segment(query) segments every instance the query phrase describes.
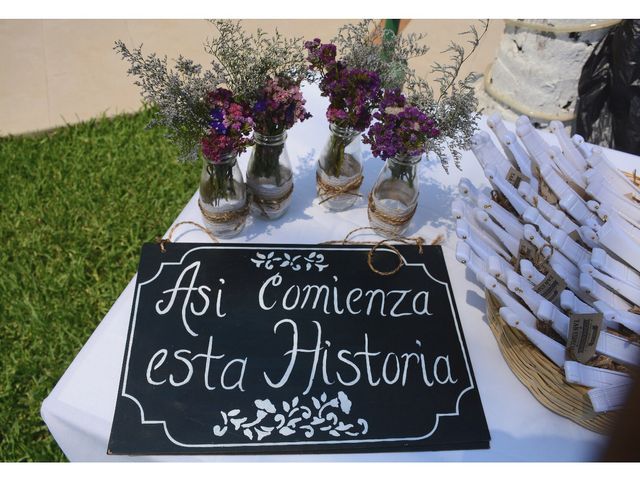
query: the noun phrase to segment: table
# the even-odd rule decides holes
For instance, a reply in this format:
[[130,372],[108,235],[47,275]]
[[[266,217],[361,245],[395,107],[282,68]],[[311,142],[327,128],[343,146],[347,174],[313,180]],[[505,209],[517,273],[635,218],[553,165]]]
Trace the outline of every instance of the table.
[[[490,450],[321,455],[201,456],[108,456],[106,452],[115,405],[136,278],[131,280],[42,405],[41,415],[58,444],[70,461],[316,461],[569,461],[596,460],[607,439],[583,428],[543,407],[515,377],[503,359],[487,322],[483,290],[469,271],[455,260],[455,223],[450,212],[451,202],[458,196],[457,183],[465,175],[477,186],[488,184],[480,167],[472,152],[465,152],[462,163],[464,171],[460,172],[452,164],[447,175],[436,158],[423,161],[419,169],[420,187],[419,207],[406,235],[420,235],[429,241],[442,233],[445,238],[443,249],[492,439]],[[329,240],[340,240],[354,228],[368,225],[366,200],[361,198],[353,209],[343,212],[327,212],[315,199],[315,162],[328,136],[328,126],[324,114],[327,102],[315,87],[305,87],[308,109],[316,116],[291,129],[287,143],[295,176],[295,188],[289,213],[273,223],[252,219],[241,235],[227,242],[276,243],[317,243]],[[371,189],[383,164],[368,153],[364,166],[365,179],[361,189],[365,194]],[[190,226],[180,226],[173,239],[180,242],[211,242],[206,234]],[[606,155],[621,168],[631,171],[638,166],[638,157],[607,149]],[[197,190],[174,223],[186,220],[203,222],[197,207]],[[247,152],[238,161],[246,172]],[[480,129],[488,131],[484,116],[479,123]],[[545,139],[554,144],[555,137],[543,132]]]

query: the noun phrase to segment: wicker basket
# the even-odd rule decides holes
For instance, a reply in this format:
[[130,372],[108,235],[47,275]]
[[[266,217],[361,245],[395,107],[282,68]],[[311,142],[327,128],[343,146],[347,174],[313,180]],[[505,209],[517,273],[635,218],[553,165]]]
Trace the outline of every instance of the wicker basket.
[[[588,429],[601,434],[606,434],[610,432],[617,420],[617,412],[595,413],[587,394],[589,388],[566,382],[563,370],[550,360],[518,330],[509,326],[499,315],[500,306],[497,300],[489,291],[485,292],[487,307],[487,313],[490,327],[497,341],[502,354],[513,373],[521,381],[540,403],[552,411],[571,420]],[[631,173],[623,172],[634,184],[640,186],[640,178],[635,171]]]
[[486,291],[487,313],[490,327],[497,341],[502,354],[513,373],[521,381],[540,403],[552,411],[571,420],[588,429],[601,434],[607,434],[612,428],[615,423],[617,416],[616,412],[598,413],[594,412],[587,394],[588,388],[566,382],[563,370],[556,365],[550,360],[518,330],[509,326],[499,315],[500,305],[494,296]]

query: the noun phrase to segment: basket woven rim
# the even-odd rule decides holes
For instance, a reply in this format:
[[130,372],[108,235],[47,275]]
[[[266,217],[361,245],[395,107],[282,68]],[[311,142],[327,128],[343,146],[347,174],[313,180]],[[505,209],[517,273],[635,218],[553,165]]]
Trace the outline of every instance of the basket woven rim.
[[489,291],[485,291],[489,324],[503,356],[507,364],[513,373],[541,404],[555,413],[571,420],[587,429],[600,434],[608,434],[613,428],[618,417],[617,412],[610,412],[598,413],[594,412],[587,394],[589,388],[566,382],[563,370],[549,359],[518,330],[509,326],[499,314],[499,305],[497,300]]

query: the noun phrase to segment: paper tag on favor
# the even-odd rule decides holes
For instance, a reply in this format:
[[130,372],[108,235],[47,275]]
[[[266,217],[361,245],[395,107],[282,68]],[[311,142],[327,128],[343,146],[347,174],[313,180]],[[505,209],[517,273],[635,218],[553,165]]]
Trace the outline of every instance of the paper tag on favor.
[[567,349],[570,357],[574,358],[581,363],[587,363],[596,353],[596,345],[602,327],[603,315],[600,311],[599,313],[574,313],[570,315],[567,342]]
[[517,189],[522,181],[528,182],[529,178],[527,177],[514,167],[512,166],[509,170],[506,176],[506,180],[515,188]]
[[554,302],[566,288],[567,285],[564,279],[557,274],[548,264],[549,263],[545,262],[537,267],[545,274],[545,278],[540,283],[534,287],[534,291],[542,296],[550,302]]
[[545,199],[549,204],[553,205],[557,205],[559,201],[558,197],[555,194],[544,180],[540,178],[539,185],[539,191],[540,189],[539,195]]
[[520,260],[525,259],[529,260],[540,272],[546,275],[550,267],[548,264],[547,259],[537,247],[533,243],[524,238],[520,240],[518,254],[516,261],[516,267],[520,273]]
[[559,200],[558,198],[545,181],[540,173],[538,166],[533,166],[533,175],[538,179],[539,185],[539,195],[545,199],[549,203],[553,205],[558,204]]
[[522,238],[519,243],[518,258],[518,266],[521,259],[526,259],[530,261],[535,264],[538,257],[538,249],[533,243],[526,239]]

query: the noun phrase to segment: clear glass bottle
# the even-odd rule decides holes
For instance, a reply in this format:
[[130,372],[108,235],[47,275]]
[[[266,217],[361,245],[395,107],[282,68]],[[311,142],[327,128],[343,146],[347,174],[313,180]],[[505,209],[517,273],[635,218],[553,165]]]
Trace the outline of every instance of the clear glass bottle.
[[334,211],[341,211],[352,207],[359,197],[359,189],[362,182],[362,144],[360,138],[360,132],[351,128],[340,127],[330,122],[330,136],[319,159],[317,167],[317,189],[321,204]]
[[244,228],[249,211],[246,187],[242,174],[237,163],[237,153],[225,155],[219,162],[213,162],[203,157],[203,166],[199,189],[199,205],[206,225],[215,236],[222,238],[230,238],[240,233]]
[[252,194],[251,207],[251,213],[266,220],[273,220],[281,217],[287,210],[291,202],[291,196],[293,189],[293,178],[291,165],[285,143],[287,136],[286,132],[276,135],[264,135],[254,132],[254,145],[247,168],[247,185]]
[[370,225],[378,234],[387,237],[402,235],[408,227],[417,207],[417,202],[419,191],[418,185],[417,168],[422,156],[397,155],[386,160],[383,168],[378,177],[369,197],[368,214]]

